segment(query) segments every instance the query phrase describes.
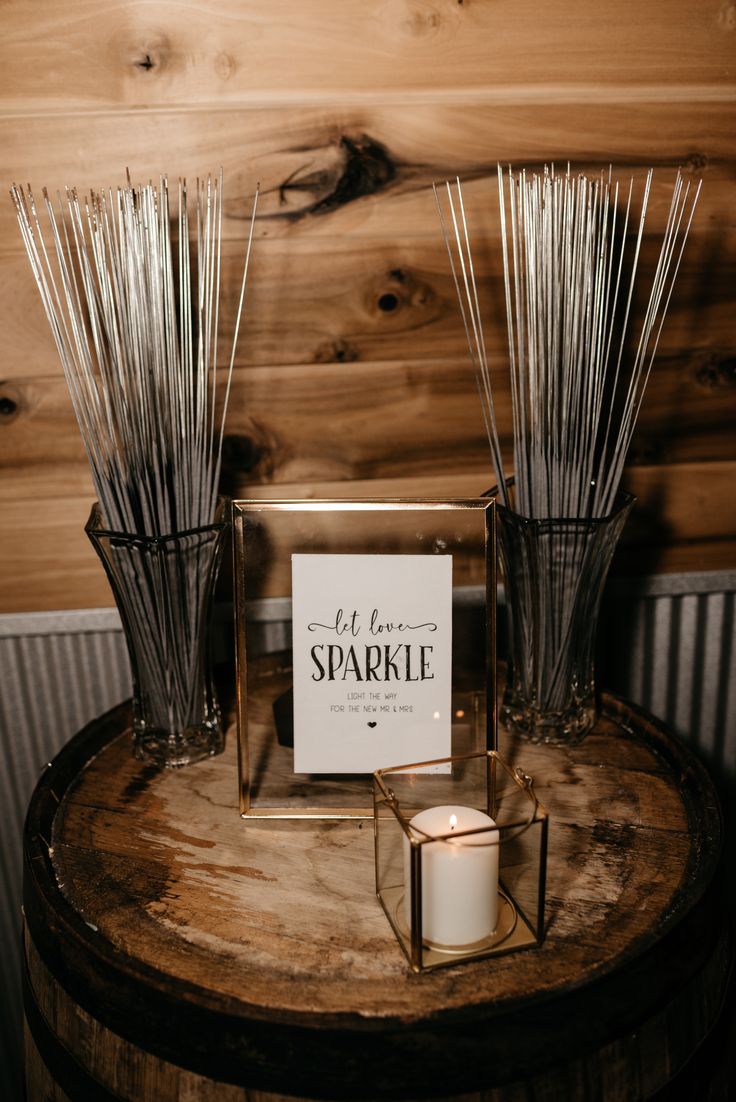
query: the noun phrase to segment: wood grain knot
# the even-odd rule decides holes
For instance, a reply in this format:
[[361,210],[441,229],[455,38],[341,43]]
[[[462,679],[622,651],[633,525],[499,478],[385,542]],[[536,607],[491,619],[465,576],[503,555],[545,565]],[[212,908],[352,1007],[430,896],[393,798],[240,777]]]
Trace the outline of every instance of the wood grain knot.
[[141,74],[144,78],[169,66],[174,56],[169,39],[165,34],[154,34],[146,41],[128,39],[123,42],[123,48],[129,59],[134,71]]
[[7,425],[16,419],[20,411],[21,404],[18,392],[13,388],[4,383],[0,383],[0,424]]
[[403,22],[403,28],[407,34],[413,37],[420,37],[435,36],[442,23],[440,12],[424,3],[412,3],[407,16]]
[[234,58],[228,52],[221,51],[216,58],[214,67],[217,75],[223,80],[228,80],[236,72],[238,67]]
[[695,174],[699,174],[705,171],[709,165],[709,157],[705,154],[698,152],[691,152],[683,165],[683,170]]
[[242,473],[250,473],[257,467],[263,457],[264,451],[261,445],[247,435],[229,434],[224,437],[223,446],[223,467]]
[[663,447],[660,440],[654,439],[635,439],[632,442],[627,459],[628,464],[632,466],[647,466],[656,465],[664,461]]
[[358,349],[347,341],[342,338],[328,341],[318,346],[314,354],[314,362],[319,363],[331,363],[336,362],[345,363],[358,361],[360,357]]
[[362,197],[374,194],[382,189],[395,178],[396,168],[384,146],[365,135],[354,138],[344,135],[340,140],[340,147],[343,155],[342,172],[331,193],[313,207],[312,213],[326,213]]
[[717,18],[718,25],[724,30],[731,33],[736,27],[736,6],[728,0],[724,0],[720,7]]
[[[233,496],[241,491],[244,474],[254,481],[265,482],[271,480],[279,469],[291,459],[291,449],[269,425],[255,418],[244,416],[241,410],[239,421],[240,432],[226,434],[223,442],[222,485],[223,492]],[[233,416],[237,415],[233,407]]]
[[390,312],[396,309],[399,304],[399,301],[395,293],[391,292],[386,292],[378,298],[378,305],[379,309],[385,312]]
[[[325,215],[361,198],[372,195],[382,190],[396,177],[397,169],[389,153],[383,145],[364,134],[356,136],[342,135],[337,142],[321,148],[298,150],[305,155],[305,162],[292,171],[273,191],[278,197],[279,208],[262,216],[297,221],[308,215]],[[311,196],[311,200],[302,205],[284,210],[295,196]]]
[[698,367],[695,374],[697,383],[706,389],[714,391],[730,390],[736,387],[736,356],[730,356],[724,357],[714,356]]
[[435,294],[430,285],[418,279],[408,270],[396,268],[387,272],[387,278],[374,292],[373,306],[378,315],[394,315],[408,308],[425,310],[435,301]]

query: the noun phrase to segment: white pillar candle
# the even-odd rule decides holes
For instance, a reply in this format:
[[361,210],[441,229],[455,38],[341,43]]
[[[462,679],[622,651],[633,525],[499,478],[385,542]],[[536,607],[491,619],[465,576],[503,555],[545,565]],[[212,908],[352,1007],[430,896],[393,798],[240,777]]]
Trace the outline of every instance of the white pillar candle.
[[[483,940],[496,930],[498,915],[499,831],[492,829],[452,841],[426,842],[421,845],[422,916],[422,939],[435,944],[451,946],[464,946]],[[493,819],[477,809],[457,805],[447,805],[426,809],[411,819],[410,826],[419,834],[431,837],[496,826]],[[404,837],[404,910],[406,921],[411,929],[411,911],[410,842]]]

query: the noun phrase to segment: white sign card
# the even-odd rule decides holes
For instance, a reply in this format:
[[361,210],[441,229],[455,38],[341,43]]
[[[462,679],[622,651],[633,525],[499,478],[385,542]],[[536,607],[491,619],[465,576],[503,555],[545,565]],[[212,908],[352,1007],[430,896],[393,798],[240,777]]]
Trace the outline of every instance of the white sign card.
[[390,765],[448,757],[451,753],[452,567],[452,555],[293,554],[292,559],[293,672],[294,684],[294,772],[302,774],[365,774]]

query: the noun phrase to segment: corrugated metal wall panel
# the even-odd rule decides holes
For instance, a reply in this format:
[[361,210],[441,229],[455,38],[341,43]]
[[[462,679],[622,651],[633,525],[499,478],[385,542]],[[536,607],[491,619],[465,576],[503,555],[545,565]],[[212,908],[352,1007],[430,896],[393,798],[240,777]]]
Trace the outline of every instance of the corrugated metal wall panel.
[[[19,973],[21,834],[26,805],[41,768],[81,726],[130,694],[129,666],[117,613],[110,609],[78,612],[0,616],[0,761],[0,806],[4,811],[0,853],[0,936],[4,950],[0,956],[0,1098],[9,1101],[22,1098],[20,1059],[21,1043]],[[722,787],[736,783],[736,655],[734,613],[736,573],[670,576],[613,584],[601,618],[599,683],[642,705],[669,724],[705,758]],[[282,647],[288,639],[285,605],[272,602],[253,611],[250,635],[254,643],[265,650]],[[220,656],[230,652],[229,628],[218,633]]]
[[736,573],[712,575],[682,575],[671,578],[672,593],[666,591],[667,578],[656,579],[656,584],[618,582],[609,592],[600,623],[600,683],[652,712],[695,749],[709,767],[723,791],[736,781],[736,657],[734,607],[736,600]]
[[3,827],[0,847],[0,937],[3,951],[0,955],[0,1098],[9,1102],[22,1098],[22,1036],[20,997],[21,863],[22,827],[28,800],[43,767],[80,727],[102,712],[130,695],[130,672],[118,614],[110,609],[78,612],[8,616],[0,617],[0,805],[3,811]]

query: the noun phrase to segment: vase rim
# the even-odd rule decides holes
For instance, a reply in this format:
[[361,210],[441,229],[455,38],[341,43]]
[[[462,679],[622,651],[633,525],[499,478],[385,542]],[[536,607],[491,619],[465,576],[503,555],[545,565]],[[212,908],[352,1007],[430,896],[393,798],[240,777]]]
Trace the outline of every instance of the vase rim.
[[209,523],[191,528],[158,535],[149,535],[145,533],[124,531],[105,527],[102,522],[102,511],[99,501],[95,501],[92,506],[89,517],[85,525],[85,530],[90,537],[105,537],[152,547],[187,537],[223,531],[229,527],[229,522],[227,514],[227,504],[229,499],[222,497],[218,499],[217,512],[221,518]]
[[[630,510],[637,500],[636,496],[623,489],[617,490],[613,508],[610,512],[602,516],[568,516],[530,517],[521,514],[503,504],[498,498],[499,488],[497,484],[485,492],[482,496],[495,497],[495,509],[500,513],[514,517],[523,524],[528,525],[545,526],[555,524],[573,526],[583,526],[587,528],[604,526],[622,514]],[[507,487],[513,486],[515,481],[513,476],[505,481]]]

